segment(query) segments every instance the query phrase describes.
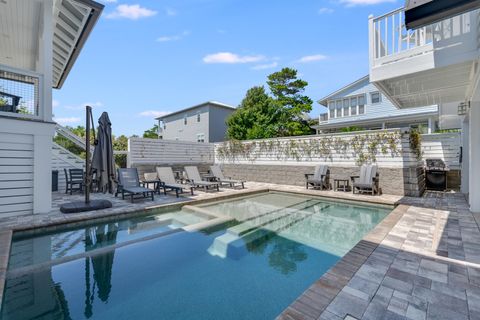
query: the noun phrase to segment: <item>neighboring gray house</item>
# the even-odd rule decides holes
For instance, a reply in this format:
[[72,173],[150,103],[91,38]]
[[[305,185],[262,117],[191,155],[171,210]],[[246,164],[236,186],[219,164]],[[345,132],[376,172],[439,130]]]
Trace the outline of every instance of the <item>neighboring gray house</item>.
[[359,127],[365,129],[380,129],[406,127],[421,127],[425,128],[426,133],[434,132],[438,126],[438,105],[404,109],[397,109],[388,98],[383,95],[374,84],[370,83],[368,75],[360,79],[321,99],[319,103],[327,108],[329,112],[319,115],[319,124],[313,127],[318,133],[323,132],[334,132],[346,127]]
[[201,142],[217,142],[224,141],[227,129],[226,120],[236,109],[232,106],[214,101],[210,101],[171,113],[167,115],[157,118],[159,125],[159,138],[169,140],[175,140]]

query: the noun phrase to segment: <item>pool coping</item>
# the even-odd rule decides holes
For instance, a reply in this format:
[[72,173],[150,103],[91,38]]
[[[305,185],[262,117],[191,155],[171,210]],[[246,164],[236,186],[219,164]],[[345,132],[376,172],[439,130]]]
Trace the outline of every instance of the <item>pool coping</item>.
[[360,268],[411,206],[409,205],[400,204],[391,212],[372,230],[366,235],[345,255],[333,266],[307,289],[276,318],[278,320],[314,320],[318,319],[328,306],[349,282]]
[[[361,243],[366,241],[373,234],[378,233],[377,229],[381,226],[385,228],[384,223],[399,207],[404,208],[402,212],[406,211],[409,206],[403,205],[398,205],[398,201],[390,201],[372,196],[371,198],[353,199],[344,198],[345,193],[337,194],[323,194],[317,190],[310,190],[306,189],[301,191],[293,190],[288,190],[277,187],[266,187],[261,189],[249,190],[239,190],[239,192],[234,194],[222,195],[200,199],[196,199],[164,204],[148,206],[142,209],[134,208],[121,212],[93,212],[87,217],[84,215],[62,215],[62,219],[38,222],[29,225],[24,222],[7,229],[0,230],[0,313],[3,303],[3,298],[4,292],[12,239],[14,232],[23,231],[27,232],[45,228],[63,227],[68,226],[73,227],[86,224],[87,221],[93,224],[117,218],[125,219],[131,216],[159,213],[164,211],[181,209],[184,205],[197,205],[270,192],[280,192],[319,197],[320,198],[340,200],[346,202],[358,202],[370,205],[385,205],[396,206],[392,212],[387,215],[384,219],[353,248],[297,299],[279,315],[277,319],[314,319],[309,316],[305,318],[305,313],[299,311],[292,307],[297,303],[301,303],[306,308],[312,307],[300,300],[304,295],[308,302],[315,302],[314,309],[318,310],[318,302],[307,296],[306,293],[319,282],[324,281],[327,288],[332,285],[332,281],[328,279],[322,280],[325,276],[336,278],[340,275],[343,278],[347,279],[334,269],[342,263],[353,264],[349,259],[354,259],[358,252],[365,252]],[[388,230],[381,230],[382,238],[378,239],[373,235],[373,240],[377,240],[377,245],[369,252],[344,284],[332,296],[329,292],[328,301],[323,308],[322,312],[348,282],[358,269],[400,218],[399,216],[393,224],[389,226]],[[323,299],[319,301],[325,303],[325,298],[321,295]],[[339,282],[334,279],[333,284]],[[354,256],[349,258],[351,254]]]

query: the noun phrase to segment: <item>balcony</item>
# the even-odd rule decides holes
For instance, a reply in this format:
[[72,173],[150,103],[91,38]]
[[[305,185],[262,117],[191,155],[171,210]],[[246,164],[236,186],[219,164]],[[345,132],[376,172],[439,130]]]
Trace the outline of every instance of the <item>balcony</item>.
[[379,17],[370,16],[369,21],[369,38],[370,80],[400,108],[425,106],[449,102],[465,101],[467,93],[473,89],[473,75],[478,72],[474,62],[479,58],[478,45],[479,11],[477,10],[453,17],[431,25],[408,31],[405,26],[403,7]]

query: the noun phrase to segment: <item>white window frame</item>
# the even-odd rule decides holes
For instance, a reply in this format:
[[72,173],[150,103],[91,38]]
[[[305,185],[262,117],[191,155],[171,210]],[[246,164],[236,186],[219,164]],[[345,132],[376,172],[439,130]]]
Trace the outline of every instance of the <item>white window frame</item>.
[[[370,92],[370,98],[371,104],[378,104],[382,102],[382,96],[380,91],[373,91],[375,92]],[[374,94],[378,94],[378,102],[374,102],[373,100],[373,96]]]
[[[197,143],[205,143],[205,134],[203,133],[199,133],[195,136],[197,136]],[[200,139],[201,138],[203,139]],[[201,140],[203,141],[200,141]]]

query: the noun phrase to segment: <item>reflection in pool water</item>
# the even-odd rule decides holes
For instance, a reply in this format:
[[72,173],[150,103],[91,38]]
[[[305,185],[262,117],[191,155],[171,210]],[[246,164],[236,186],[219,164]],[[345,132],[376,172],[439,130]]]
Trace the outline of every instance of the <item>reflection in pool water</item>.
[[[62,246],[58,233],[14,240],[11,255],[16,257],[9,266],[2,310],[1,319],[221,319],[273,319],[312,283],[338,260],[346,248],[354,245],[362,235],[378,223],[390,210],[377,208],[343,205],[293,196],[287,212],[275,193],[239,200],[235,208],[243,206],[243,215],[228,223],[197,232],[187,232],[177,228],[159,229],[163,236],[153,237],[124,245],[129,238],[122,231],[125,222],[115,222],[67,232],[77,235],[82,232],[82,249],[68,241]],[[229,211],[227,203],[203,207],[211,211],[220,210],[225,214],[237,215],[235,210]],[[333,234],[345,230],[339,234],[348,238],[340,240]],[[214,254],[215,250],[226,253],[224,257]],[[73,248],[74,254],[69,253],[69,247]],[[234,237],[225,240],[225,235]]]

